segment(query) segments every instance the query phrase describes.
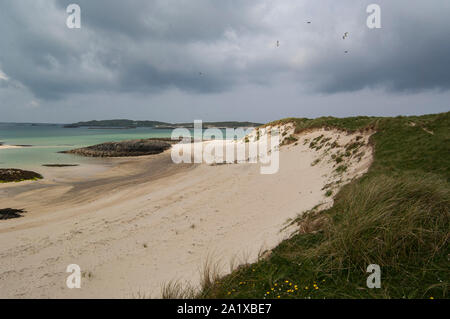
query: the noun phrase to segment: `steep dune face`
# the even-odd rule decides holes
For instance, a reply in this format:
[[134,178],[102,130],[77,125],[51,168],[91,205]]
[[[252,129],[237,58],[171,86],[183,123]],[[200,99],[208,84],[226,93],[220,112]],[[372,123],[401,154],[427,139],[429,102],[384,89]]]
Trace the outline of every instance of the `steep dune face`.
[[299,158],[301,158],[302,154],[309,153],[313,154],[314,160],[310,163],[311,167],[319,166],[327,171],[325,174],[327,178],[326,183],[322,188],[328,193],[327,197],[336,192],[340,187],[354,179],[362,176],[369,168],[373,159],[373,149],[370,142],[370,138],[374,131],[368,130],[356,132],[350,132],[334,129],[325,128],[308,130],[299,134],[295,134],[294,126],[290,124],[277,127],[281,133],[281,148],[286,148],[286,152],[297,152]]
[[[50,205],[40,209],[43,213],[34,216],[31,209],[25,217],[0,223],[0,297],[66,297],[70,298],[160,296],[162,284],[175,280],[198,285],[202,266],[206,259],[215,262],[222,275],[230,271],[230,264],[255,261],[261,252],[269,250],[291,235],[294,229],[287,226],[289,220],[318,205],[322,208],[332,204],[333,196],[341,186],[366,172],[372,160],[372,148],[369,141],[372,131],[349,133],[343,131],[320,129],[295,134],[293,125],[280,125],[279,170],[274,174],[261,174],[259,164],[234,162],[228,165],[201,164],[194,168],[152,181],[135,183],[114,192],[106,191],[106,187],[112,189],[114,185],[105,185],[104,193],[83,194],[84,201],[75,207],[70,204],[59,203],[57,211]],[[79,264],[83,272],[82,289],[69,290],[65,285],[67,264]],[[246,143],[252,139],[263,139],[269,131],[260,129],[242,140],[226,142],[233,144]],[[207,146],[218,142],[211,141],[201,144]],[[136,161],[150,161],[148,157]],[[169,152],[157,156],[170,156]],[[39,196],[49,196],[40,191]],[[72,188],[72,197],[77,197]]]
[[[231,163],[236,164],[261,162],[260,150],[266,153],[267,159],[271,159],[269,154],[277,151],[284,160],[279,162],[279,166],[287,166],[283,169],[295,170],[295,163],[291,163],[286,159],[292,157],[297,158],[296,163],[310,162],[311,170],[316,166],[324,170],[323,176],[327,176],[327,182],[323,187],[329,194],[336,190],[353,179],[362,176],[368,169],[372,162],[373,154],[370,138],[374,131],[368,130],[354,132],[325,128],[308,130],[301,133],[295,133],[294,124],[283,124],[285,125],[269,126],[256,129],[249,135],[238,141],[226,141],[220,159],[214,158],[210,161],[212,165],[222,162],[227,156],[226,151],[235,147]],[[250,143],[267,143],[263,145],[259,144],[257,153],[252,155],[249,151]],[[245,147],[244,158],[238,158],[236,150],[240,146]],[[204,143],[203,149],[214,144],[222,144],[224,141],[209,141]],[[279,136],[275,139],[271,139],[275,133]],[[263,166],[269,163],[259,163]]]

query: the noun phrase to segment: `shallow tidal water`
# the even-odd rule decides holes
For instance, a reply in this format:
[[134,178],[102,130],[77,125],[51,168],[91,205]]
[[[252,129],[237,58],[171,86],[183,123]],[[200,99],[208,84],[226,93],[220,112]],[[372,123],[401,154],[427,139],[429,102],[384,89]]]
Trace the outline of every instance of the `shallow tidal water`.
[[65,128],[61,125],[42,125],[20,124],[0,124],[0,142],[9,145],[27,145],[27,147],[8,149],[0,149],[0,168],[11,168],[28,169],[45,164],[80,164],[95,161],[94,159],[68,154],[62,154],[58,152],[107,142],[146,138],[165,137],[170,137],[172,130],[168,129],[139,128],[135,129],[100,129],[78,128]]

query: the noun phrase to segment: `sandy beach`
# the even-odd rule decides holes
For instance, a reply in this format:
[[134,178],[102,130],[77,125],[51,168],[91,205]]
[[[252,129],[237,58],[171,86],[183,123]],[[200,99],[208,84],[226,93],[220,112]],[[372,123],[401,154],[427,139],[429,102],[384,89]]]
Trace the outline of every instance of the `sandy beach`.
[[[333,204],[332,196],[326,196],[325,185],[331,185],[334,193],[343,185],[365,173],[372,162],[372,149],[368,142],[371,132],[349,134],[342,131],[319,129],[301,133],[297,142],[280,147],[280,168],[278,174],[260,175],[260,165],[247,163],[226,165],[184,164],[177,165],[172,162],[170,150],[157,155],[131,158],[107,159],[98,164],[59,168],[38,168],[45,178],[41,181],[6,184],[0,184],[0,208],[14,208],[27,210],[22,218],[0,221],[0,298],[114,298],[161,297],[161,285],[176,280],[197,286],[202,268],[207,259],[217,264],[222,275],[229,272],[232,265],[256,260],[261,253],[272,248],[291,235],[296,227],[287,227],[289,220],[318,205],[324,208]],[[359,160],[348,161],[346,172],[338,175],[332,155],[356,140],[365,142]],[[68,274],[65,268],[70,264],[77,264],[81,267],[83,276],[81,289],[68,289],[65,284]],[[310,147],[310,141],[321,136],[340,146],[332,149],[325,147],[319,150]],[[290,125],[281,128],[287,137],[294,133]]]
[[7,149],[12,149],[21,148],[21,146],[7,145],[0,145],[0,150]]

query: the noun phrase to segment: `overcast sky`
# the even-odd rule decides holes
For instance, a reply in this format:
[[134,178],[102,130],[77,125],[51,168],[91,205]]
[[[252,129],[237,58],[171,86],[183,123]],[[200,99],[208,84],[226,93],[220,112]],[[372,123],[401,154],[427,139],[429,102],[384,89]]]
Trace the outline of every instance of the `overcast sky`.
[[[450,0],[372,0],[368,1],[340,0],[154,0],[69,0],[1,0],[0,5],[0,122],[43,122],[64,123],[82,120],[123,118],[177,122],[201,119],[206,121],[241,120],[265,122],[291,116],[300,117],[372,115],[406,115],[450,111]],[[366,7],[373,2],[381,6],[381,29],[368,29]],[[68,29],[66,8],[71,2],[81,6],[81,29]],[[341,38],[346,31],[349,37]]]

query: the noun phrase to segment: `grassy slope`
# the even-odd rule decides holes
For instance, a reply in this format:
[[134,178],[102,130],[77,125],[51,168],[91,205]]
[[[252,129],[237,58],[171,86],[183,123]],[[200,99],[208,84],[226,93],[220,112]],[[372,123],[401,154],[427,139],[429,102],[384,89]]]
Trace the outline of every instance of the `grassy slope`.
[[[447,298],[450,279],[449,268],[450,189],[450,113],[433,115],[390,118],[358,117],[354,118],[285,119],[281,122],[296,122],[297,132],[310,128],[327,126],[350,130],[357,130],[371,127],[377,130],[372,139],[375,149],[374,162],[368,174],[346,186],[336,195],[334,207],[320,212],[310,211],[296,221],[307,231],[299,232],[275,248],[269,258],[262,259],[254,264],[243,266],[224,278],[205,280],[199,298],[429,298]],[[370,264],[380,264],[382,272],[382,289],[366,289],[366,267]]]

